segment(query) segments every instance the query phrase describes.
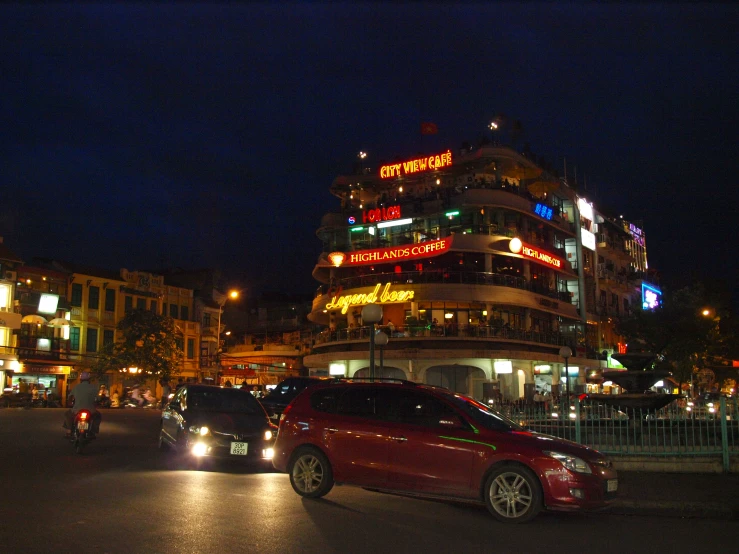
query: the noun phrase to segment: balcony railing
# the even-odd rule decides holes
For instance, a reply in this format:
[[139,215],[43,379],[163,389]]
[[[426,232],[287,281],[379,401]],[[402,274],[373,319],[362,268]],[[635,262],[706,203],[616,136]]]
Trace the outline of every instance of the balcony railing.
[[[32,336],[18,336],[18,345],[15,349],[20,360],[29,359],[37,359],[66,360],[70,359],[70,351],[69,340],[56,337],[51,338]],[[49,341],[48,348],[38,349],[38,338],[42,338]]]
[[[345,290],[387,283],[400,284],[455,284],[501,286],[525,290],[564,302],[572,303],[572,298],[569,292],[558,291],[550,289],[537,281],[529,281],[519,276],[485,272],[435,271],[429,271],[373,274],[339,279],[335,285]],[[326,294],[329,289],[329,285],[322,285],[317,289],[316,297]]]
[[[393,341],[407,338],[452,338],[492,340],[504,341],[511,340],[544,344],[555,346],[572,345],[573,341],[572,336],[567,336],[554,332],[529,331],[502,326],[482,325],[472,325],[462,326],[456,325],[436,326],[428,325],[419,325],[397,326],[393,331],[381,327]],[[366,327],[347,328],[334,330],[324,330],[316,336],[316,345],[336,342],[359,341],[369,340],[370,328]]]

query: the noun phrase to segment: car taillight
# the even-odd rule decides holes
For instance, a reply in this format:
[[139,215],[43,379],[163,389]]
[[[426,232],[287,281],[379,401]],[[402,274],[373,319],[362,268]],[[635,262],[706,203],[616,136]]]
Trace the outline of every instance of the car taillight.
[[296,400],[293,400],[286,406],[282,413],[280,417],[280,423],[284,420],[287,414],[292,408],[295,401]]
[[88,413],[84,411],[81,411],[79,415],[81,420],[83,420],[87,419]]

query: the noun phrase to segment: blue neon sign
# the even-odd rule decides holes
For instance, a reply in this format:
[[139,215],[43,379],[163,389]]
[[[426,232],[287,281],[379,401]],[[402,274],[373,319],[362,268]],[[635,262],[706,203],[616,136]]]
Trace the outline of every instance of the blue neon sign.
[[552,208],[540,203],[537,203],[534,209],[534,213],[547,220],[552,220],[553,212]]
[[644,310],[654,310],[662,305],[662,294],[660,289],[642,282],[642,306]]

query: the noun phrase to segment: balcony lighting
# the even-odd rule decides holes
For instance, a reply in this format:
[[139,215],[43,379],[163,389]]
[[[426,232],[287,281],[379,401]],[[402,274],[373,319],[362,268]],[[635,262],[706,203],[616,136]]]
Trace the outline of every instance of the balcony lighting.
[[412,218],[403,219],[379,223],[377,224],[377,228],[386,228],[403,225],[407,225],[412,223]]
[[350,232],[356,232],[364,230],[364,227],[360,226],[361,227],[355,227],[350,229]]
[[454,212],[449,212],[445,213],[445,216],[449,218],[450,218],[454,216],[458,216],[459,215],[459,211],[452,211]]

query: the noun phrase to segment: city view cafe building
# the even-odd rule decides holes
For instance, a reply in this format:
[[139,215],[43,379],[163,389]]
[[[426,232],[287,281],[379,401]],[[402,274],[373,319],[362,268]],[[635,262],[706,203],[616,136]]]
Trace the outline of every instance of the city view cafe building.
[[545,367],[556,387],[565,371],[558,353],[565,334],[572,333],[581,320],[569,290],[577,290],[577,276],[569,262],[537,247],[503,235],[454,234],[442,239],[384,248],[322,254],[313,272],[314,278],[323,283],[315,296],[309,320],[327,327],[318,335],[312,354],[302,360],[311,373],[359,376],[368,374],[368,329],[361,317],[362,307],[372,303],[382,305],[383,318],[377,325],[389,335],[389,342],[376,357],[383,355],[382,376],[402,378],[442,386],[479,398],[490,397],[482,390],[497,386],[504,399],[517,399],[533,393],[536,375]]

